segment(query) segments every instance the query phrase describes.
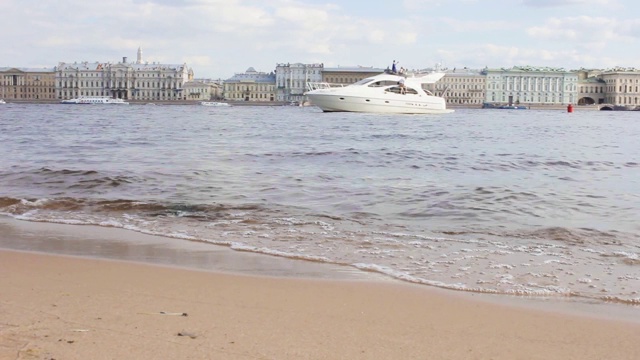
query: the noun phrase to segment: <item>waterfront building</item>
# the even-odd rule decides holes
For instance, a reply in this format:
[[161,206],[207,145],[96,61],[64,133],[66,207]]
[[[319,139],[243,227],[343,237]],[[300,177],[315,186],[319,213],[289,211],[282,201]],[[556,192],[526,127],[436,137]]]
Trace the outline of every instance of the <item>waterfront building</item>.
[[486,69],[486,87],[485,102],[491,104],[554,105],[575,104],[578,99],[578,76],[576,72],[572,72],[559,68],[540,68],[526,66],[497,69]]
[[27,68],[5,67],[0,67],[0,99],[8,100],[27,101],[43,101],[55,99],[55,68]]
[[237,73],[232,77],[224,81],[223,94],[225,100],[234,101],[249,101],[262,102],[275,101],[276,76],[274,72],[268,73],[256,71],[252,66],[243,73]]
[[304,94],[308,89],[308,83],[313,82],[321,82],[324,65],[322,64],[283,63],[276,65],[276,97],[277,101],[296,102],[304,102]]
[[586,70],[582,69],[576,71],[578,78],[578,105],[585,105],[604,104],[606,100],[606,83],[600,76],[602,72],[601,70]]
[[222,98],[222,89],[220,84],[206,79],[196,79],[198,80],[189,81],[185,83],[183,87],[186,100],[196,100],[201,101],[218,100]]
[[634,108],[640,106],[640,70],[632,68],[614,68],[602,72],[599,77],[603,80],[606,85],[606,94],[605,103],[621,106]]
[[322,82],[325,82],[333,84],[345,85],[352,84],[365,78],[377,75],[382,73],[386,70],[379,68],[358,66],[356,67],[334,67],[330,68],[324,67],[322,73]]
[[142,49],[138,48],[138,60],[134,63],[128,62],[125,56],[121,62],[116,63],[84,62],[65,63],[61,61],[56,68],[55,78],[56,98],[60,100],[74,98],[82,96],[105,96],[130,100],[155,101],[170,101],[183,100],[187,97],[183,92],[183,85],[193,79],[193,71],[185,64],[178,65],[142,62]]
[[473,70],[465,68],[459,69],[445,70],[445,76],[434,84],[427,84],[425,88],[438,96],[445,98],[447,105],[468,105],[480,107],[485,100],[486,75],[480,70]]

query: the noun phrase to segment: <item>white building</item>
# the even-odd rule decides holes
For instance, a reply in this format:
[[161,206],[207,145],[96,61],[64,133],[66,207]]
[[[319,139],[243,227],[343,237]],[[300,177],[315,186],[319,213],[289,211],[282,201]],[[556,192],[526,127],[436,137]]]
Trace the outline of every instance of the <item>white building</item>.
[[56,84],[56,98],[60,100],[74,98],[81,96],[106,96],[131,100],[163,101],[182,100],[187,99],[182,89],[185,83],[193,79],[193,71],[185,64],[163,64],[142,62],[142,51],[139,47],[137,61],[133,63],[128,62],[125,56],[121,62],[116,63],[84,62],[65,63],[61,61],[56,68],[55,80]]
[[306,64],[296,63],[292,64],[288,63],[276,64],[276,97],[277,101],[286,101],[290,102],[295,101],[300,102],[304,102],[304,93],[308,90],[306,85],[310,82],[320,82],[322,79],[323,64]]
[[556,105],[575,104],[578,100],[578,73],[555,68],[538,68],[526,66],[524,67],[515,67],[508,69],[486,69],[486,91],[485,102],[492,104],[515,104]]

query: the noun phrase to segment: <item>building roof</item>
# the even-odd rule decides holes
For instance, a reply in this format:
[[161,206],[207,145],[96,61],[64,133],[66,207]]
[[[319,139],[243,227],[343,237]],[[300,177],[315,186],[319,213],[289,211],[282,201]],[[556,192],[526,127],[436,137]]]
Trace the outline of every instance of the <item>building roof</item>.
[[323,68],[323,72],[352,72],[373,73],[381,73],[385,71],[386,70],[381,68],[367,67],[358,66],[355,66],[351,67],[325,67]]
[[87,71],[96,70],[100,70],[106,67],[120,65],[132,68],[137,71],[148,71],[175,70],[182,71],[186,68],[186,64],[170,64],[148,63],[142,64],[128,63],[112,63],[108,62],[104,63],[98,62],[82,62],[66,63],[62,62],[57,66],[58,70],[83,70]]
[[563,68],[544,67],[526,66],[514,66],[510,68],[491,69],[487,69],[488,72],[534,72],[539,73],[548,72],[565,73],[572,72],[566,70]]
[[23,72],[50,72],[54,72],[56,68],[35,68],[15,67],[0,67],[0,72],[13,71],[17,70]]
[[257,72],[252,66],[244,73],[237,73],[230,78],[224,81],[224,83],[238,83],[242,82],[263,83],[276,83],[276,77],[275,73],[271,73]]

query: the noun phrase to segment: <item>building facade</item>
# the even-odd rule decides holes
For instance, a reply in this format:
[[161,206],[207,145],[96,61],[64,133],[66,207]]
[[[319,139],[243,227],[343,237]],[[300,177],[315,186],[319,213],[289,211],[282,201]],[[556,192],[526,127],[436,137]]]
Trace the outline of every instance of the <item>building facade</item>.
[[430,84],[424,87],[438,96],[444,97],[448,105],[476,105],[481,106],[485,99],[486,76],[479,70],[472,70],[464,68],[465,69],[454,69],[449,71],[445,71],[445,76],[434,84]]
[[25,68],[15,68],[5,67],[0,69],[0,99],[23,101],[51,101],[55,100],[55,68],[45,68],[41,69]]
[[186,64],[178,65],[142,62],[142,50],[138,48],[138,57],[135,63],[128,62],[125,56],[121,62],[116,63],[82,62],[66,63],[62,62],[57,65],[55,76],[56,98],[60,100],[74,98],[82,96],[105,96],[130,100],[157,101],[185,100],[186,96],[183,92],[183,85],[193,79],[193,72]]
[[276,100],[276,75],[273,73],[258,72],[253,67],[249,67],[245,73],[237,73],[232,77],[224,81],[223,95],[225,100],[234,101],[244,101],[267,102]]
[[385,70],[380,68],[366,67],[357,66],[359,67],[345,67],[323,68],[322,75],[322,82],[325,82],[333,84],[345,85],[352,84],[366,78],[383,73]]
[[308,89],[309,82],[321,82],[322,78],[323,64],[305,64],[297,63],[293,64],[289,63],[276,64],[276,97],[277,101],[296,102],[304,102],[304,94]]
[[604,82],[606,89],[605,103],[612,104],[618,106],[634,108],[640,106],[640,71],[632,68],[616,68],[614,69],[606,70],[601,73],[599,77]]
[[576,72],[578,76],[578,98],[577,105],[587,105],[604,104],[606,100],[606,82],[600,78],[601,70],[578,70]]
[[563,69],[524,67],[514,67],[509,69],[486,69],[486,87],[485,102],[491,104],[556,105],[575,104],[578,99],[578,74]]
[[218,100],[222,99],[222,88],[220,84],[209,80],[201,79],[190,81],[184,84],[183,89],[186,100],[196,100],[201,101]]

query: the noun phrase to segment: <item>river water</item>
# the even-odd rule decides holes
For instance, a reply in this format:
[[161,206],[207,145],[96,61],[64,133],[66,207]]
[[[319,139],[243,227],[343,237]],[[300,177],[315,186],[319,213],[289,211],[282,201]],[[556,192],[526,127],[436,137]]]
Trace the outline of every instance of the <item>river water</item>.
[[452,114],[431,116],[323,113],[314,107],[241,106],[216,108],[194,105],[167,106],[35,105],[8,104],[0,107],[0,213],[20,220],[99,225],[230,247],[235,250],[342,265],[416,283],[471,292],[569,298],[640,305],[640,112],[579,111],[461,109]]

